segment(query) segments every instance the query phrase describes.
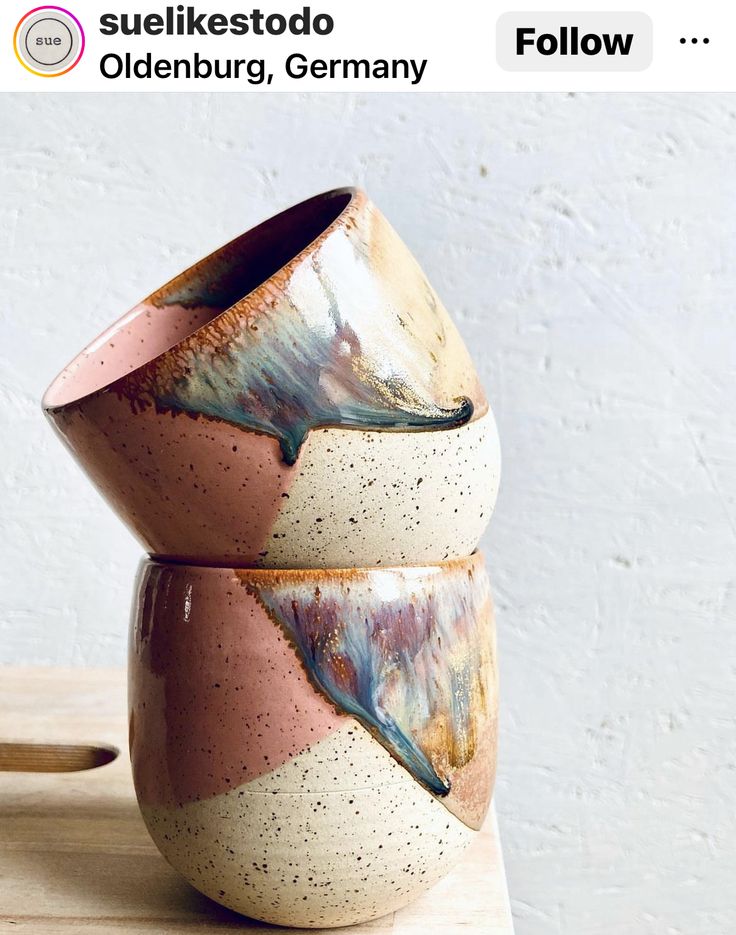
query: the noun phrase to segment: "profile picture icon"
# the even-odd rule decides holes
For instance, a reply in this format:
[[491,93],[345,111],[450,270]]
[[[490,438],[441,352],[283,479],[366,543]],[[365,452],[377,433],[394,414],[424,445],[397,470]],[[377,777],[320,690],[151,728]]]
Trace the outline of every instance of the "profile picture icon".
[[69,10],[56,6],[41,6],[28,11],[17,24],[14,35],[14,47],[16,56],[21,64],[30,72],[41,77],[57,77],[67,73],[76,66],[83,54],[85,45],[85,36],[80,22]]

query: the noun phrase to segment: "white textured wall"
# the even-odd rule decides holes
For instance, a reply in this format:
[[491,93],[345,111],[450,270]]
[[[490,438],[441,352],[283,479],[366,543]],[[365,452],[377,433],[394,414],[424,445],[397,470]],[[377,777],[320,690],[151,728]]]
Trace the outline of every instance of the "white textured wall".
[[89,487],[40,415],[39,399],[50,377],[100,328],[199,255],[284,205],[328,187],[354,182],[364,185],[417,254],[471,345],[497,414],[506,457],[502,493],[486,544],[497,596],[503,683],[503,726],[498,798],[519,935],[731,935],[736,929],[736,307],[736,97],[664,95],[324,96],[49,96],[0,97],[0,456],[4,534],[0,567],[0,658],[6,662],[122,663],[131,580],[140,549]]

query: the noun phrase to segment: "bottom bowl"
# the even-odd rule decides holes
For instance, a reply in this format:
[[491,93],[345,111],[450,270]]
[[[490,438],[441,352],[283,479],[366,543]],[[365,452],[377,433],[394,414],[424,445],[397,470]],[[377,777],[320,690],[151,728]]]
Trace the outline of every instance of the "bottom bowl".
[[164,857],[198,889],[228,908],[276,925],[326,928],[362,922],[401,908],[448,872],[480,828],[491,798],[495,768],[497,689],[493,618],[487,577],[479,555],[434,566],[303,571],[239,570],[144,562],[139,573],[130,650],[130,744],[136,792],[147,827]]

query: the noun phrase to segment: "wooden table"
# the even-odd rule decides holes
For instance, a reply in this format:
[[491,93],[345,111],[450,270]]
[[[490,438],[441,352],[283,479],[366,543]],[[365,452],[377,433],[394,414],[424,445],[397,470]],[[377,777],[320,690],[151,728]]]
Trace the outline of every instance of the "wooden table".
[[[104,749],[115,746],[121,754],[106,765],[74,772],[6,771],[27,764],[28,753],[23,747],[0,744],[0,932],[52,935],[116,933],[210,933],[239,929],[267,935],[295,930],[279,929],[246,919],[222,908],[195,891],[167,865],[150,840],[137,810],[127,755],[125,677],[121,670],[55,669],[0,668],[0,741],[78,745],[65,751],[52,747],[45,751],[44,768],[61,765],[65,757],[74,763],[111,759]],[[495,819],[493,815],[459,867],[423,897],[400,912],[349,930],[356,935],[418,935],[460,933],[512,935],[513,931]],[[102,754],[86,746],[100,745]]]

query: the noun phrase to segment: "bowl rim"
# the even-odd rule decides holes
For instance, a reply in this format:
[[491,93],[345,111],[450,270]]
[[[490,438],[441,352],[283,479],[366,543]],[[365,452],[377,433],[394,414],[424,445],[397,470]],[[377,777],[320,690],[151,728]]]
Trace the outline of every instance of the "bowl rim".
[[[367,205],[369,200],[365,192],[356,186],[343,186],[321,192],[295,203],[255,224],[186,267],[123,314],[85,345],[56,375],[46,389],[42,398],[42,409],[48,413],[60,412],[77,406],[97,395],[108,392],[121,380],[129,378],[157,362],[187,342],[199,339],[210,330],[216,330],[218,322],[225,316],[275,288],[278,283],[288,279],[293,270],[319,247],[321,243]],[[69,372],[83,364],[93,350],[107,343],[127,321],[143,313],[144,307],[154,305],[169,291],[175,289],[199,270],[214,262],[241,241],[247,241],[293,212],[299,212],[314,203],[348,196],[347,200],[332,221],[295,254],[248,292],[189,333],[134,368],[109,380],[101,386],[82,394],[71,394],[70,398],[61,398],[62,389]]]
[[356,580],[380,573],[402,574],[417,578],[459,569],[473,569],[479,567],[484,571],[486,566],[485,553],[479,548],[475,548],[470,554],[449,558],[439,562],[419,564],[378,564],[356,567],[263,568],[205,564],[163,559],[148,555],[142,556],[138,568],[138,576],[142,575],[147,568],[160,568],[192,573],[201,573],[205,576],[214,575],[225,576],[230,580],[239,579],[242,584],[244,579],[271,578],[285,578],[311,580],[327,577]]

